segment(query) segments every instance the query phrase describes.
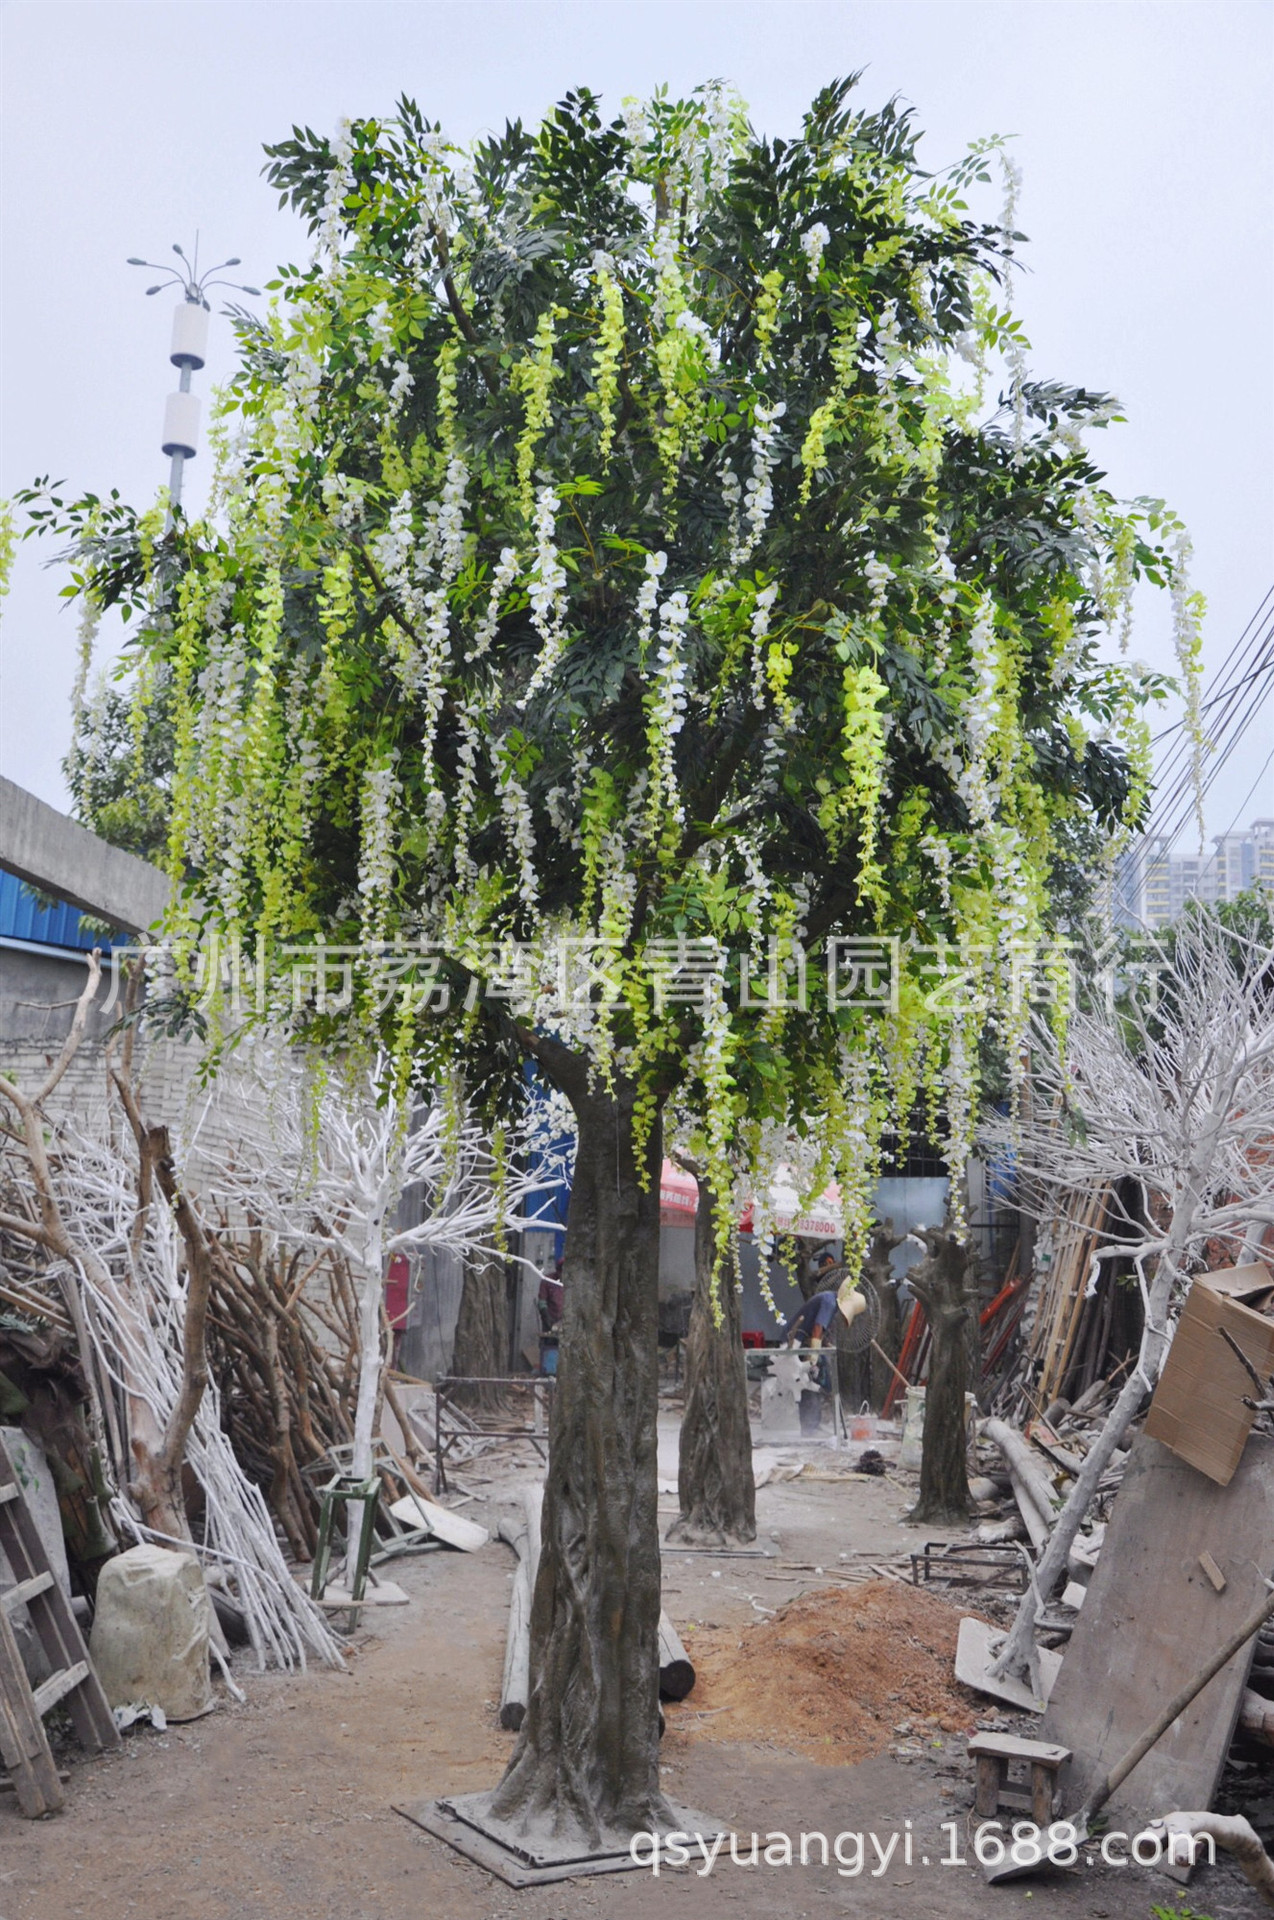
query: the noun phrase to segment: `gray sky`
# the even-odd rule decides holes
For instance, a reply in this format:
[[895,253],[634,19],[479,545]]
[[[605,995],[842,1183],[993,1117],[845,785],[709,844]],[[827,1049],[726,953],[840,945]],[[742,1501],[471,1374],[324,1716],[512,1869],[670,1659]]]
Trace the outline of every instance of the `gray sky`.
[[[261,143],[286,137],[294,120],[330,132],[340,117],[389,111],[402,90],[462,139],[519,115],[532,121],[570,86],[590,85],[617,111],[622,95],[723,77],[742,91],[758,129],[791,133],[814,90],[832,76],[865,66],[861,98],[873,105],[898,92],[916,106],[926,164],[945,165],[976,135],[1010,133],[1025,176],[1018,224],[1032,237],[1018,298],[1039,373],[1117,392],[1130,420],[1094,440],[1117,493],[1166,497],[1192,529],[1196,582],[1209,597],[1206,661],[1218,664],[1274,580],[1274,137],[1274,8],[1247,0],[941,0],[940,4],[806,0],[754,4],[452,0],[155,1],[143,4],[4,3],[0,146],[3,273],[0,348],[0,492],[43,474],[147,504],[167,475],[159,443],[173,299],[142,297],[152,277],[123,264],[132,253],[157,261],[200,228],[205,260],[240,254],[243,277],[260,285],[280,260],[304,256],[304,238],[260,180]],[[67,745],[76,622],[35,544],[25,546],[0,621],[0,770],[57,805],[66,799],[59,763]],[[1274,810],[1274,761],[1245,798],[1274,742],[1272,702],[1232,761],[1208,806],[1212,832]],[[1135,655],[1169,665],[1167,601],[1155,595],[1132,643]],[[214,317],[210,365],[195,381],[203,394],[228,371],[229,324]],[[208,477],[206,454],[188,470],[190,505],[198,506]]]

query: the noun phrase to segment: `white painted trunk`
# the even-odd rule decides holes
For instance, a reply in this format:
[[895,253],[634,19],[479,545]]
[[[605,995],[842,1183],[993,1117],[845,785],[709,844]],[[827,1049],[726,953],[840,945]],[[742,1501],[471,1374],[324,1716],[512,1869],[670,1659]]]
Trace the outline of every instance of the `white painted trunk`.
[[[353,1440],[352,1473],[357,1479],[369,1479],[373,1471],[375,1421],[385,1357],[382,1343],[383,1227],[379,1218],[369,1226],[365,1240],[362,1271],[359,1277],[359,1324],[361,1348]],[[356,1565],[358,1539],[363,1518],[362,1503],[348,1503],[347,1584],[352,1588]]]

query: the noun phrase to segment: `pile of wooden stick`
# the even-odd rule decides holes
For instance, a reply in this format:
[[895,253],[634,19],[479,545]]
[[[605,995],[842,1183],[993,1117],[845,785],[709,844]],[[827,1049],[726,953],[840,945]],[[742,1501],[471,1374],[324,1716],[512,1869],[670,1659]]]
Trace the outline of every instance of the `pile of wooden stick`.
[[1106,1187],[1076,1197],[1072,1210],[1057,1223],[1054,1255],[1048,1269],[1037,1282],[1034,1321],[1028,1352],[1033,1371],[1038,1369],[1032,1391],[1042,1409],[1060,1396],[1071,1367],[1085,1313],[1086,1294],[1093,1275],[1093,1254],[1102,1240],[1110,1194]]

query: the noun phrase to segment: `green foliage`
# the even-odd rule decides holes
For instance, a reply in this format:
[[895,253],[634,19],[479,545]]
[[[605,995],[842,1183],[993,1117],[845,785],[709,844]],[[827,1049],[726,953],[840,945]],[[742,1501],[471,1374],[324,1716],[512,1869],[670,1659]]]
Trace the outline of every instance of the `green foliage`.
[[[953,1155],[968,1147],[980,1034],[994,1027],[1012,1060],[1021,1019],[1009,948],[1047,936],[1060,875],[1074,892],[1144,803],[1138,704],[1155,689],[1097,654],[1140,577],[1179,578],[1151,509],[1118,509],[1084,447],[1083,430],[1117,416],[1108,396],[1026,377],[1006,266],[1021,235],[971,214],[963,192],[987,176],[993,145],[943,179],[920,170],[908,112],[856,113],[844,81],[818,95],[796,140],[762,139],[722,88],[635,104],[609,123],[588,91],[571,94],[534,131],[516,123],[464,153],[404,98],[392,119],[347,123],[333,142],[301,127],[267,152],[269,181],[309,224],[314,259],[279,271],[267,319],[237,315],[240,360],[224,405],[213,513],[162,535],[115,503],[26,499],[74,542],[79,586],[99,605],[134,609],[143,706],[162,696],[174,753],[169,859],[185,890],[182,937],[211,929],[276,950],[322,931],[334,943],[424,942],[387,994],[386,961],[367,964],[338,1010],[311,992],[295,1015],[318,1038],[356,1030],[413,1049],[499,1107],[547,1033],[640,1081],[645,1114],[673,1095],[702,1115],[711,1185],[807,1133],[810,1183],[836,1173],[851,1201],[922,1086],[945,1110]],[[893,1014],[835,1003],[812,965],[804,1011],[781,1004],[797,948],[858,936],[991,950],[975,995],[943,1005],[905,979]],[[684,938],[719,959],[696,998],[669,994],[669,943]],[[989,356],[1003,353],[1010,378],[999,408],[982,404]],[[743,966],[775,991],[741,1007]],[[589,961],[562,991],[562,941]]]
[[75,814],[105,840],[143,858],[163,865],[169,838],[175,746],[170,680],[166,676],[140,711],[124,689],[106,682],[95,691],[63,768],[72,795]]

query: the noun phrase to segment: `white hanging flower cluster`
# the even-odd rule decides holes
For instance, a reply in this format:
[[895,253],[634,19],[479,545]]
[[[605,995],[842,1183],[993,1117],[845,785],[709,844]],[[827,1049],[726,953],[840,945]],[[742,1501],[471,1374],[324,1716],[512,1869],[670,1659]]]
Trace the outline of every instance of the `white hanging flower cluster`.
[[713,82],[705,89],[706,111],[706,132],[696,141],[698,166],[696,182],[693,160],[689,185],[691,202],[697,212],[702,210],[710,191],[724,181],[735,144],[740,107],[738,97],[719,82]]
[[270,417],[271,436],[282,474],[289,479],[295,479],[298,459],[312,450],[314,443],[314,424],[317,418],[324,370],[314,354],[302,346],[287,355],[287,369]]
[[289,678],[284,706],[284,719],[291,750],[291,758],[299,827],[308,821],[308,804],[322,774],[323,758],[315,727],[315,705],[311,695],[309,676],[304,664],[299,660]]
[[830,239],[829,230],[823,222],[816,222],[802,234],[800,243],[808,262],[808,277],[811,285],[818,279],[823,253]]
[[865,561],[864,572],[869,591],[868,616],[873,619],[878,618],[884,609],[889,585],[895,576],[893,570],[888,563],[872,552]]
[[927,855],[934,867],[938,884],[939,896],[943,909],[948,913],[952,912],[951,878],[953,859],[952,851],[948,842],[936,834],[923,836],[920,842],[921,849]]
[[645,104],[634,95],[625,98],[622,104],[622,114],[625,136],[633,147],[643,147],[650,138],[650,128],[646,113]]
[[[455,454],[449,461],[441,499],[430,515],[429,525],[436,566],[436,584],[424,595],[420,682],[422,717],[422,747],[421,776],[425,791],[425,813],[432,825],[439,826],[445,813],[445,797],[434,782],[434,743],[445,697],[445,677],[451,654],[451,619],[449,591],[464,561],[466,546],[464,519],[468,474],[465,462]],[[426,547],[418,564],[423,569],[428,563]]]
[[744,489],[743,519],[745,530],[731,552],[731,563],[736,566],[744,564],[750,557],[762,537],[773,506],[772,472],[777,460],[775,448],[779,422],[787,411],[784,401],[771,404],[758,400],[754,408],[754,427],[751,439],[752,468]]
[[565,649],[567,639],[565,625],[567,575],[559,557],[555,543],[556,518],[561,501],[552,487],[545,484],[536,490],[533,526],[536,553],[526,581],[532,622],[542,641],[542,649],[525,693],[518,704],[522,709],[551,677]]
[[639,591],[636,606],[638,633],[638,664],[644,663],[650,641],[659,594],[659,584],[667,568],[667,553],[661,550],[646,554],[643,581]]
[[352,532],[361,522],[364,516],[367,483],[350,475],[329,472],[323,475],[320,485],[325,509],[334,525],[343,532]]
[[995,788],[989,772],[989,751],[998,721],[998,652],[995,630],[995,606],[990,594],[981,595],[977,615],[969,635],[970,663],[974,686],[964,705],[963,719],[968,755],[956,785],[976,826],[990,828],[994,818]]
[[720,488],[727,519],[727,537],[732,556],[740,547],[740,514],[742,499],[742,488],[738,476],[727,464],[722,470]]
[[883,304],[876,328],[877,349],[882,363],[883,375],[876,405],[880,437],[875,457],[882,463],[892,458],[905,467],[913,466],[916,452],[903,428],[899,395],[899,371],[906,357],[895,300],[889,300]]
[[454,837],[453,862],[457,880],[462,886],[472,881],[477,872],[469,844],[469,825],[477,790],[478,753],[481,735],[481,708],[478,702],[465,701],[460,706],[457,757],[459,773],[453,800],[454,810]]
[[200,678],[200,787],[192,813],[190,832],[192,858],[203,859],[208,848],[218,848],[218,892],[228,922],[237,920],[241,873],[246,855],[247,809],[237,784],[247,740],[245,693],[247,681],[247,638],[242,624],[236,622],[227,636],[210,635],[209,660]]
[[400,358],[393,362],[393,379],[389,388],[387,398],[387,409],[391,418],[399,413],[414,389],[414,377],[407,362]]
[[508,738],[504,736],[491,745],[491,762],[498,787],[508,843],[519,864],[519,895],[528,910],[535,911],[539,896],[539,883],[535,868],[536,841],[533,817],[527,793],[516,776],[514,750]]
[[471,646],[465,657],[470,665],[487,653],[496,635],[504,596],[518,577],[520,562],[516,549],[506,545],[501,551],[497,565],[493,573],[487,605],[474,628]]
[[412,565],[416,550],[412,493],[407,489],[399,496],[390,510],[384,531],[374,536],[369,543],[369,550],[386,584],[392,587],[398,596],[405,597],[413,590]]
[[667,820],[679,826],[685,818],[674,765],[674,742],[683,726],[686,706],[688,668],[683,651],[684,634],[689,615],[687,594],[679,591],[669,596],[659,608],[660,629],[656,654],[656,671],[653,689],[648,698],[648,737],[651,749],[651,783],[647,807],[648,832],[654,840]]
[[395,752],[367,769],[362,786],[358,890],[364,940],[373,946],[386,940],[395,870],[394,825],[400,803]]
[[426,536],[422,546],[422,558],[426,564],[436,564],[440,579],[446,584],[454,580],[463,562],[467,538],[464,521],[468,480],[468,467],[460,455],[453,453],[449,458],[440,500],[428,502],[425,509]]
[[[1004,189],[1004,199],[1001,220],[1001,233],[1004,250],[1004,288],[1007,301],[1011,307],[1015,264],[1013,235],[1016,229],[1017,212],[1022,182],[1022,170],[1005,150],[1000,157]],[[1027,370],[1025,343],[1016,331],[1008,335],[1005,350],[1011,377],[1011,398],[1013,410],[1014,463],[1019,464],[1025,457],[1026,412],[1025,389]]]
[[1087,429],[1102,427],[1119,416],[1121,409],[1119,400],[1112,395],[1108,403],[1084,409],[1073,414],[1060,415],[1056,426],[1049,437],[1050,442],[1059,444],[1076,457],[1084,457],[1088,451],[1085,435]]
[[702,341],[710,365],[715,368],[720,363],[720,349],[707,323],[687,307],[678,312],[673,323],[678,330],[689,334]]
[[85,717],[87,688],[95,644],[101,618],[100,602],[93,596],[86,594],[83,598],[77,629],[77,664],[71,699],[72,724],[77,740]]
[[347,116],[340,120],[333,146],[333,165],[328,177],[318,241],[318,250],[326,254],[330,267],[334,266],[339,256],[344,223],[343,203],[353,189],[354,179],[352,164],[353,142],[352,124]]
[[465,161],[452,173],[452,184],[455,203],[463,208],[473,226],[481,233],[489,234],[491,230],[483,194],[471,163]]
[[801,708],[793,707],[790,718],[778,713],[769,723],[764,734],[756,777],[747,801],[740,801],[740,808],[777,791],[780,770],[786,753],[786,736],[798,725]]
[[654,270],[655,296],[651,311],[651,326],[658,330],[670,323],[685,306],[685,295],[679,259],[676,226],[671,220],[662,220],[656,227],[651,249],[651,257]]
[[396,331],[388,303],[383,299],[367,313],[366,324],[375,352],[372,358],[377,361],[388,358],[396,346]]
[[935,678],[944,672],[948,663],[951,637],[951,614],[958,600],[958,575],[949,553],[948,535],[941,533],[935,537],[933,561],[929,570],[930,574],[938,583],[937,597],[942,613],[936,628],[932,653],[932,671]]
[[425,677],[424,649],[420,641],[429,624],[425,596],[420,589],[420,575],[429,568],[429,546],[417,547],[412,496],[409,489],[402,493],[391,508],[384,530],[369,542],[369,550],[387,588],[392,592],[408,629],[404,631],[395,621],[395,668],[405,692],[419,692]]
[[746,913],[752,938],[753,959],[760,960],[763,951],[766,923],[766,914],[771,896],[771,886],[754,836],[746,833],[740,841],[739,847],[747,883],[747,900]]

